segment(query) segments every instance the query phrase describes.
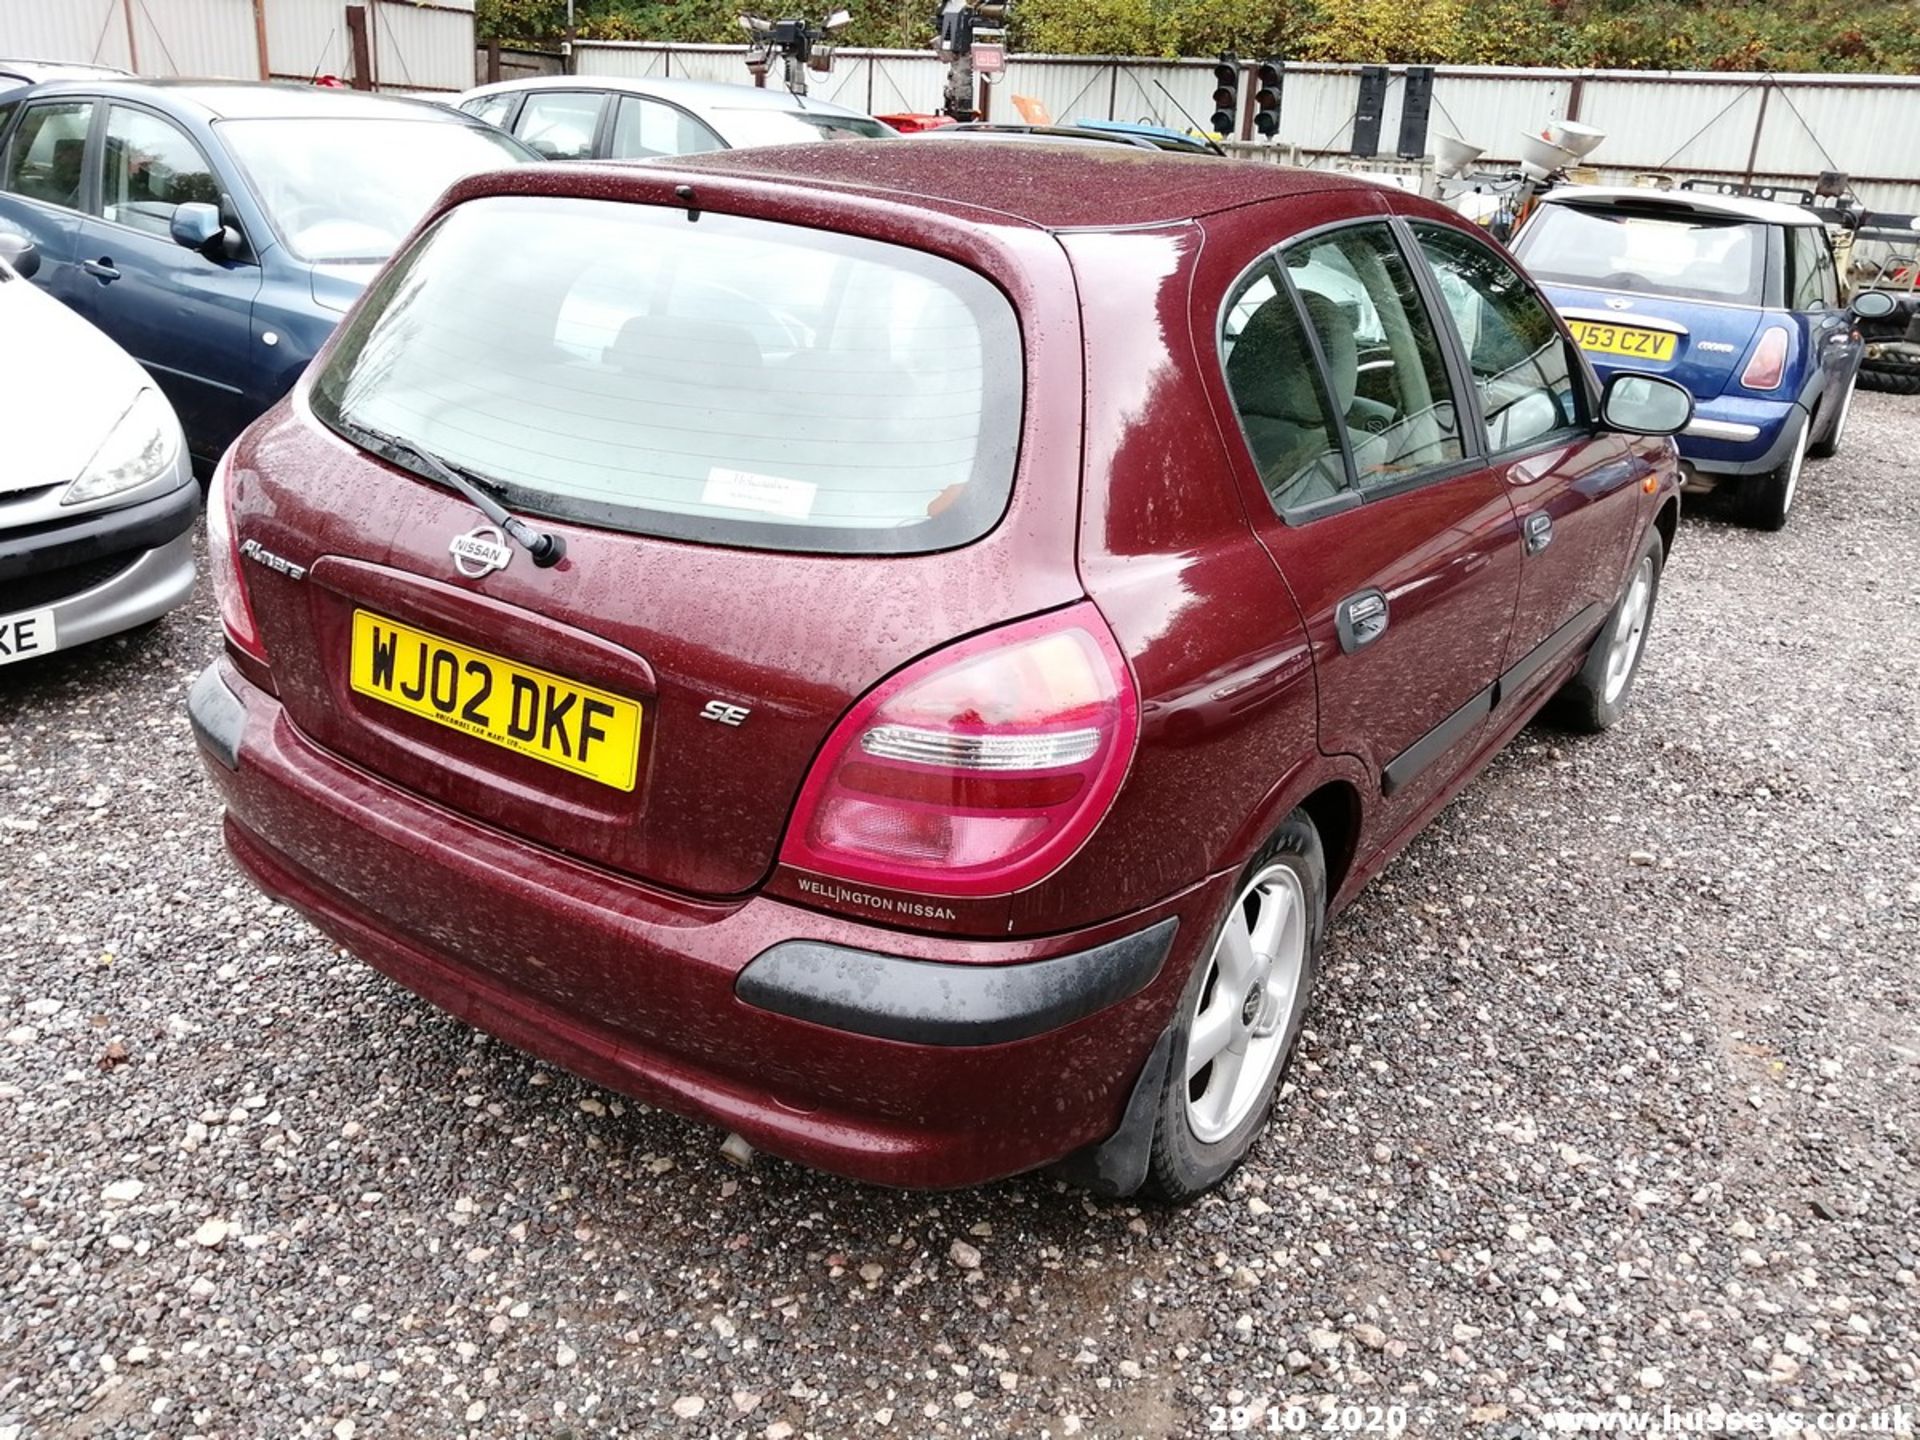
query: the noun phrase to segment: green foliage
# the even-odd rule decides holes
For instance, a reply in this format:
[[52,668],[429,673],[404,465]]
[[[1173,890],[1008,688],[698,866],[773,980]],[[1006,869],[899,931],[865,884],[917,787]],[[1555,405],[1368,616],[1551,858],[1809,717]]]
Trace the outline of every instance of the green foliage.
[[[1632,68],[1920,73],[1920,5],[1914,0],[1860,0],[1843,7],[1826,0],[1281,0],[1253,6],[1242,0],[1012,0],[1013,45],[1028,53],[1203,56],[1230,49],[1248,58],[1273,53],[1295,59],[1369,63],[1413,62]],[[734,17],[744,8],[823,18],[835,0],[744,5],[738,0],[576,0],[576,21],[581,38],[729,43],[741,39]],[[856,19],[840,38],[845,44],[919,49],[929,45],[935,0],[846,0]],[[480,38],[553,43],[564,31],[566,0],[477,0]]]

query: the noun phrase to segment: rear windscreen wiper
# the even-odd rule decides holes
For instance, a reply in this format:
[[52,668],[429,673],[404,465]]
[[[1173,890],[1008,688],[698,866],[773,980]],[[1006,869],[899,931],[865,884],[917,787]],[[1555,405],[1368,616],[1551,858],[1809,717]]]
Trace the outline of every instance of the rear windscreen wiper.
[[565,556],[565,542],[559,535],[536,528],[512,515],[482,487],[482,481],[412,442],[357,422],[342,419],[341,423],[377,453],[429,478],[461,495],[482,512],[485,517],[526,550],[537,568],[551,568]]

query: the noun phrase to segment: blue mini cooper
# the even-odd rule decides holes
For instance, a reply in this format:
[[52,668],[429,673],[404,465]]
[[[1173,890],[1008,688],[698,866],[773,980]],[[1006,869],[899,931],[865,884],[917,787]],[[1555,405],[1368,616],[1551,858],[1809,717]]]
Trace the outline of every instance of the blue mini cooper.
[[1704,191],[1569,186],[1546,193],[1513,247],[1555,303],[1603,380],[1616,366],[1663,374],[1685,385],[1697,401],[1694,418],[1677,442],[1695,488],[1735,489],[1735,504],[1746,521],[1764,529],[1781,529],[1792,506],[1805,459],[1834,455],[1842,441],[1864,345],[1852,312],[1843,304],[1833,251],[1819,216],[1801,206]]

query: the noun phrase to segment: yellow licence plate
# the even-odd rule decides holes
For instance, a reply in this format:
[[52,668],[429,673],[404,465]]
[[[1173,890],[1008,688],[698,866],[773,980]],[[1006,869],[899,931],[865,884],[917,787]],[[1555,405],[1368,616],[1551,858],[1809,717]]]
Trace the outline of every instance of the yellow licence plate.
[[1577,320],[1572,320],[1569,325],[1578,345],[1588,351],[1660,361],[1670,360],[1675,353],[1676,336],[1672,333]]
[[354,611],[350,679],[353,690],[404,711],[620,790],[631,791],[635,787],[642,710],[634,701],[432,635],[361,610]]

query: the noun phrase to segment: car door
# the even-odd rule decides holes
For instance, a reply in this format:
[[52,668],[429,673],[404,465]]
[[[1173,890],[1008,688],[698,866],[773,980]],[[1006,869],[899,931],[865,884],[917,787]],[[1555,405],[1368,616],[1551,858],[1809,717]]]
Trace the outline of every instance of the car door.
[[227,185],[201,149],[176,123],[149,109],[116,101],[108,104],[96,161],[97,194],[80,224],[78,252],[82,272],[76,306],[141,362],[173,403],[196,455],[214,459],[256,412],[248,396],[251,359],[251,306],[261,283],[260,267],[248,259],[190,249],[174,241],[170,228],[178,205],[192,203],[216,204],[232,223]]
[[650,97],[623,95],[618,98],[605,159],[636,159],[704,153],[728,148],[708,126],[678,107]]
[[1478,748],[1486,729],[1519,586],[1519,540],[1504,480],[1487,467],[1458,404],[1441,337],[1424,302],[1412,260],[1371,197],[1346,197],[1329,205],[1360,213],[1282,246],[1234,281],[1221,309],[1219,345],[1226,386],[1251,470],[1249,514],[1302,613],[1315,662],[1321,749],[1358,756],[1380,782],[1363,849],[1393,842],[1458,775]]
[[76,251],[83,199],[84,156],[97,102],[86,98],[54,98],[9,106],[12,128],[0,124],[6,142],[0,146],[0,225],[32,239],[41,262],[33,283],[71,305],[78,293]]
[[1523,555],[1520,591],[1500,692],[1502,708],[1522,700],[1593,633],[1614,601],[1638,535],[1640,483],[1648,468],[1625,439],[1600,429],[1595,420],[1596,401],[1583,363],[1544,299],[1507,258],[1466,229],[1418,219],[1406,229],[1423,260],[1465,383],[1462,388],[1475,422],[1486,434],[1491,471],[1505,487],[1518,517]]
[[1821,225],[1786,226],[1786,252],[1788,259],[1788,307],[1801,325],[1803,342],[1818,369],[1818,382],[1805,397],[1811,403],[1818,397],[1825,425],[1854,374],[1862,346],[1855,334],[1851,315],[1840,303],[1837,269],[1828,237]]

